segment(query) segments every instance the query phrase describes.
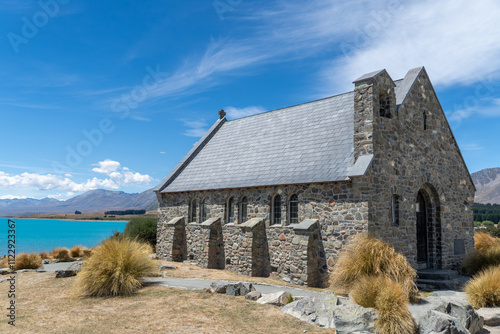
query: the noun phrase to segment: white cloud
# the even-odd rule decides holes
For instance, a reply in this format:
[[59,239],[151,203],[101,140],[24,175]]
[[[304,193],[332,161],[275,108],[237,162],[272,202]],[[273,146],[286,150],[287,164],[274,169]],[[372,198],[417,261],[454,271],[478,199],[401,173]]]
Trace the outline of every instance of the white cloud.
[[372,15],[371,24],[363,27],[356,38],[348,43],[348,53],[341,63],[336,59],[331,69],[326,74],[335,85],[345,85],[365,73],[385,68],[394,79],[402,78],[410,68],[425,65],[434,84],[446,86],[460,84],[470,84],[480,81],[490,74],[500,71],[500,35],[495,28],[500,13],[500,2],[493,0],[472,1],[464,0],[424,0],[412,2],[403,1],[398,9],[384,10],[384,15]]
[[[67,176],[63,177],[52,174],[24,173],[13,175],[0,171],[0,187],[11,188],[34,188],[38,190],[55,190],[71,192],[81,192],[99,188],[115,190],[119,189],[125,185],[147,184],[154,180],[150,175],[129,171],[131,170],[125,167],[121,168],[121,163],[107,159],[98,163],[99,167],[91,170],[97,173],[106,174],[109,178],[102,179],[95,177],[79,182],[75,181]],[[68,192],[65,196],[70,196]]]
[[68,192],[64,193],[59,193],[47,196],[47,198],[48,198],[54,199],[62,201],[74,196],[76,194],[73,192]]
[[2,195],[1,197],[0,195],[0,200],[7,199],[26,199],[29,197],[25,196],[9,195]]
[[462,150],[473,151],[482,150],[485,148],[475,143],[468,143],[470,144],[465,144],[460,146],[460,147]]
[[209,128],[208,123],[204,120],[181,120],[188,129],[183,133],[185,136],[196,137],[201,137],[206,133]]
[[119,162],[108,159],[105,160],[100,162],[98,162],[99,167],[93,168],[92,170],[97,173],[108,174],[117,170],[122,166]]
[[252,115],[264,112],[266,111],[263,107],[257,106],[251,106],[243,108],[237,108],[230,106],[225,108],[228,118],[233,119],[235,119]]
[[166,154],[166,152],[162,151],[161,150],[160,154]]

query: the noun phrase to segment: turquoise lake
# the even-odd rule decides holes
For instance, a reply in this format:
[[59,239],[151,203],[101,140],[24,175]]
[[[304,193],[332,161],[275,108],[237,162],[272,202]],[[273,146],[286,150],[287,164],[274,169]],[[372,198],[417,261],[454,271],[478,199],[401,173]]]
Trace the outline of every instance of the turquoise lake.
[[[59,247],[66,247],[70,248],[76,245],[81,245],[87,247],[93,247],[98,246],[99,242],[109,237],[116,230],[122,232],[125,228],[127,222],[105,221],[83,221],[40,219],[15,219],[10,219],[16,223],[15,233],[16,237],[16,253],[25,252],[34,252],[49,251],[54,248]],[[0,218],[0,254],[7,254],[8,218]]]

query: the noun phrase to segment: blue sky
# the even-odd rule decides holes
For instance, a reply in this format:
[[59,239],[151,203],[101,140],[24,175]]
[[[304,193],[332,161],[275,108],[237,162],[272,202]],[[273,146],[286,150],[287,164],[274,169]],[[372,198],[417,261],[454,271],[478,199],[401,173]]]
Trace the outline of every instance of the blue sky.
[[65,199],[94,188],[139,192],[154,186],[169,172],[218,117],[217,112],[224,107],[230,119],[301,103],[351,90],[353,80],[365,73],[385,68],[394,79],[402,78],[409,69],[423,65],[427,69],[471,172],[500,165],[498,130],[500,123],[500,36],[497,20],[500,15],[500,4],[497,0],[388,1],[340,0],[282,1],[211,0],[198,1],[148,0],[139,1],[72,0],[3,0],[0,4],[0,111],[2,123],[0,134],[0,198],[24,197]]

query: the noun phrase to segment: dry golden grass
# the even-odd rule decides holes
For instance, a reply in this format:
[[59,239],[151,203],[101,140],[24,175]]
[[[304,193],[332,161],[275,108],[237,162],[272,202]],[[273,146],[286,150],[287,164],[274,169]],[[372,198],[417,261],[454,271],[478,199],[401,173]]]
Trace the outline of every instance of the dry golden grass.
[[418,296],[418,289],[415,282],[417,275],[415,269],[411,267],[407,260],[403,255],[396,252],[392,246],[381,241],[373,237],[362,234],[354,235],[351,240],[341,253],[336,263],[330,276],[330,283],[333,288],[337,288],[350,290],[355,282],[359,280],[361,276],[385,276],[400,284],[405,294],[411,302],[416,301]]
[[83,256],[83,253],[84,247],[80,245],[76,245],[70,249],[70,256],[74,258],[78,258]]
[[8,268],[8,257],[4,257],[0,263],[0,268]]
[[42,260],[40,256],[38,254],[34,253],[27,254],[25,253],[20,253],[20,254],[16,256],[15,261],[14,269],[16,270],[27,269],[38,269],[43,266],[42,265]]
[[62,262],[70,262],[71,260],[71,258],[69,254],[69,250],[68,249],[64,247],[64,248],[59,247],[50,251],[49,255],[52,259],[56,260],[56,259]]
[[48,259],[49,257],[48,253],[45,251],[43,251],[39,253],[40,258],[43,260]]
[[369,307],[377,309],[378,318],[375,323],[377,333],[386,334],[410,334],[416,332],[416,324],[408,308],[408,300],[400,285],[392,280],[384,276],[362,276],[359,280],[353,287],[351,293],[354,302],[364,307]]
[[475,246],[475,250],[466,256],[462,264],[462,269],[465,274],[470,276],[474,275],[491,266],[496,266],[500,265],[500,240],[484,232],[478,232],[474,234]]
[[[95,298],[81,297],[71,292],[76,278],[55,279],[53,273],[23,273],[17,275],[17,288],[19,293],[16,300],[17,310],[16,327],[8,326],[6,316],[0,317],[0,333],[20,333],[24,334],[39,333],[108,333],[112,334],[147,333],[204,334],[218,333],[223,334],[266,334],[270,333],[291,334],[301,333],[306,329],[308,334],[334,334],[333,330],[324,329],[308,324],[281,312],[276,308],[246,300],[242,297],[235,297],[219,294],[210,294],[199,291],[184,290],[154,286],[145,287],[132,296],[126,297]],[[8,305],[9,300],[6,293],[0,293],[0,305]],[[5,291],[7,282],[1,282],[0,291]]]
[[93,251],[93,255],[85,261],[81,271],[78,275],[76,288],[82,294],[86,296],[99,296],[97,297],[109,296],[130,295],[137,291],[142,285],[139,279],[145,276],[155,268],[155,263],[149,256],[152,250],[150,246],[146,244],[124,238],[120,239],[107,239]]
[[484,232],[476,232],[474,235],[475,246],[475,250],[479,252],[483,252],[492,248],[500,247],[500,239],[494,237],[488,233]]
[[474,276],[473,280],[469,281],[465,287],[464,290],[468,296],[469,303],[475,308],[488,307],[500,307],[500,266],[492,266],[480,272],[478,275]]
[[93,249],[83,249],[83,257],[86,258],[90,257],[92,255]]

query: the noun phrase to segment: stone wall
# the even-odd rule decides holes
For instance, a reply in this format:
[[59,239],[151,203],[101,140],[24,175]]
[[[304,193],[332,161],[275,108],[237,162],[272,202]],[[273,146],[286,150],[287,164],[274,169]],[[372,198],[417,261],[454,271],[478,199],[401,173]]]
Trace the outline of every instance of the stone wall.
[[[473,249],[473,228],[472,209],[474,197],[474,188],[458,147],[425,70],[421,70],[416,80],[402,105],[397,110],[395,101],[391,101],[391,117],[381,117],[380,112],[380,105],[375,92],[392,89],[393,83],[386,73],[375,80],[356,86],[355,101],[368,100],[363,104],[370,106],[363,112],[373,112],[373,148],[374,158],[371,169],[367,175],[368,181],[374,185],[370,208],[371,216],[369,233],[393,244],[398,252],[403,252],[415,267],[425,267],[427,264],[417,264],[416,200],[420,190],[426,199],[428,226],[429,256],[427,267],[452,268],[458,266],[464,256],[460,245],[464,246],[465,253]],[[399,225],[392,224],[392,195],[399,195]]]
[[[239,252],[245,252],[239,246],[237,250],[228,247],[234,243],[241,244],[241,238],[246,238],[235,232],[241,224],[238,220],[239,214],[239,201],[245,195],[248,200],[248,213],[245,221],[255,218],[264,219],[269,247],[273,247],[269,230],[281,228],[270,224],[270,208],[273,197],[277,194],[281,194],[284,204],[282,208],[283,231],[288,231],[288,209],[286,203],[293,194],[297,194],[299,200],[298,215],[299,222],[309,219],[317,219],[320,227],[320,233],[319,237],[322,242],[321,248],[324,249],[324,258],[328,261],[328,265],[332,266],[336,257],[342,248],[347,242],[349,236],[360,232],[367,233],[370,214],[369,205],[370,187],[364,182],[362,177],[355,180],[342,182],[269,187],[242,189],[227,189],[216,191],[206,191],[189,193],[159,194],[159,226],[173,216],[183,213],[188,217],[188,204],[194,198],[197,202],[199,221],[199,204],[204,199],[207,204],[207,219],[218,217],[222,218],[225,254],[225,268],[232,269],[230,264],[238,261]],[[234,197],[234,209],[236,220],[234,226],[226,223],[226,204],[229,197]],[[159,243],[163,238],[159,232],[158,237]]]

